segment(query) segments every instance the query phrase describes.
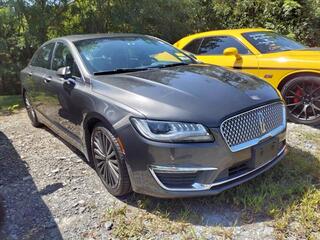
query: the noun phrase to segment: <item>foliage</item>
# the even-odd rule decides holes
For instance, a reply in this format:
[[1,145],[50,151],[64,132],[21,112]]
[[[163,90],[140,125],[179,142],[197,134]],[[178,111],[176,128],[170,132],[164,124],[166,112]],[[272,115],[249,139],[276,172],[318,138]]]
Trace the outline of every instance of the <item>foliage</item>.
[[252,27],[265,27],[297,39],[311,46],[320,45],[320,0],[190,0],[72,0],[0,0],[0,95],[7,94],[14,94],[20,92],[19,85],[19,72],[29,61],[33,53],[42,43],[51,38],[69,34],[115,32],[132,32],[152,35],[159,37],[172,43],[184,36],[195,32],[216,29]]

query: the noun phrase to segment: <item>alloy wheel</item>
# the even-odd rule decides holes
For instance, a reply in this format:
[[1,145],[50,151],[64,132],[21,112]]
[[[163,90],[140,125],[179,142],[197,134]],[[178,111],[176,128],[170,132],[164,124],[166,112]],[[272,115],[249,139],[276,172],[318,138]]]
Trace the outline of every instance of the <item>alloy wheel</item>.
[[110,138],[105,133],[99,130],[94,133],[92,140],[93,140],[93,156],[96,163],[97,170],[101,178],[105,183],[107,185],[112,188],[116,188],[119,183],[119,163],[116,151]]
[[289,85],[285,92],[284,97],[288,111],[288,114],[291,114],[291,116],[298,120],[308,123],[308,121],[315,121],[320,118],[320,82],[313,80],[309,80],[305,79],[307,80],[302,80],[294,82],[294,84]]

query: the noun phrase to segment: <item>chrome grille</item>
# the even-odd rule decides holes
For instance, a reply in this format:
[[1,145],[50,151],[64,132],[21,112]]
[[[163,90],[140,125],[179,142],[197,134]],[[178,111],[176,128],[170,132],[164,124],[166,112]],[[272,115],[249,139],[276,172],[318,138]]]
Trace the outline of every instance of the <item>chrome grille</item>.
[[278,102],[278,103],[269,104],[237,115],[226,120],[222,123],[220,129],[223,136],[226,142],[230,148],[233,152],[252,146],[258,143],[263,138],[271,135],[273,136],[279,133],[285,129],[286,125],[285,107],[282,103]]

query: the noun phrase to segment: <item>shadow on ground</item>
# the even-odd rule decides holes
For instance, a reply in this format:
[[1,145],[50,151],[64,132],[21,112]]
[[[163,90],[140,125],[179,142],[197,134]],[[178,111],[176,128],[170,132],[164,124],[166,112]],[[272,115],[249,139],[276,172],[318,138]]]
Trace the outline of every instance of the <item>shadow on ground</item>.
[[173,221],[181,221],[204,226],[222,226],[226,227],[235,226],[239,226],[250,223],[256,223],[268,221],[273,219],[271,212],[283,212],[295,202],[299,202],[307,191],[314,188],[320,168],[320,161],[312,154],[294,147],[289,147],[288,155],[276,166],[258,177],[246,183],[215,196],[198,198],[165,200],[146,196],[138,194],[133,194],[121,200],[135,207],[144,209],[153,214],[167,217]]
[[44,129],[48,132],[54,137],[57,138],[64,144],[75,154],[83,161],[89,165],[90,167],[94,168],[94,166],[88,161],[83,153],[78,149],[72,145],[68,142],[53,131],[49,128],[45,126],[43,126],[43,130]]
[[29,172],[27,163],[22,160],[12,144],[5,134],[0,131],[0,239],[62,239],[61,234],[53,217],[49,209],[41,197],[42,195],[51,193],[62,186],[47,186],[43,191],[39,192]]

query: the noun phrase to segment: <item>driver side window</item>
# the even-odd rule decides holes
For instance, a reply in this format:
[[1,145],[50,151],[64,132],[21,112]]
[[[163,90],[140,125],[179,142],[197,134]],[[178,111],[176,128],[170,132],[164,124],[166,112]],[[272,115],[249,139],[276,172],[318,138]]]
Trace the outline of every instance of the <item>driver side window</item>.
[[44,46],[37,51],[31,61],[31,65],[37,67],[43,68],[50,69],[50,63],[53,50],[54,46],[54,44],[53,42]]
[[227,48],[233,47],[238,49],[240,55],[241,54],[247,55],[251,53],[245,46],[236,39],[234,37],[228,36],[215,36],[213,37],[208,37],[204,38],[202,42],[198,51],[199,56],[200,55],[223,55],[223,51]]
[[69,49],[64,43],[58,42],[56,47],[55,50],[53,59],[52,64],[52,70],[56,71],[57,70],[62,67],[70,67],[70,68],[72,75],[72,76],[80,78],[81,76],[80,72],[77,65],[74,60],[72,55]]

